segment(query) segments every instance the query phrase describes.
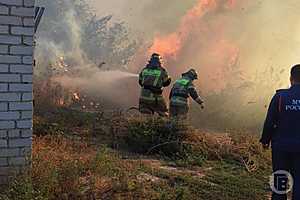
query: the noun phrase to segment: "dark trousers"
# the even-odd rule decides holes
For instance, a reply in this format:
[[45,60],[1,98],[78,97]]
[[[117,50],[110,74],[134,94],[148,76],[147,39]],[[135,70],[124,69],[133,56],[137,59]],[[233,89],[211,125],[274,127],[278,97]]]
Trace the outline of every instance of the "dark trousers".
[[180,106],[170,105],[170,116],[174,118],[178,118],[187,119],[188,112],[189,110],[188,106]]
[[152,101],[150,100],[146,100],[140,99],[139,102],[139,109],[142,114],[153,114],[158,113],[160,116],[165,117],[167,116],[168,109],[166,104],[165,101],[161,95],[159,98],[155,97]]
[[[272,153],[273,171],[275,172],[279,170],[284,170],[290,172],[294,180],[293,193],[293,200],[300,200],[300,153],[293,153],[274,149],[273,148]],[[272,199],[273,200],[287,200],[287,195],[281,195],[274,193],[273,192]]]

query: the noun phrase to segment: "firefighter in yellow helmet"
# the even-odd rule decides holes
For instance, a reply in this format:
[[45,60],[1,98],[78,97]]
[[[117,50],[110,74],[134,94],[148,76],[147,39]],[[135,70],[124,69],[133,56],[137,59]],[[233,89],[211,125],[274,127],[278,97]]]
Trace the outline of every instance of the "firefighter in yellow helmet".
[[202,109],[204,108],[204,104],[203,106],[204,101],[202,99],[199,95],[193,83],[193,81],[198,79],[198,75],[196,71],[197,70],[191,69],[187,72],[182,74],[182,77],[175,82],[172,88],[170,95],[170,116],[173,117],[178,117],[187,118],[188,110],[189,112],[189,107],[188,98],[190,97],[199,104],[200,104]]
[[139,83],[142,88],[140,97],[139,102],[139,109],[141,113],[146,114],[152,114],[157,113],[161,116],[167,116],[168,109],[165,101],[162,94],[163,92],[163,87],[169,86],[171,82],[171,78],[169,76],[167,72],[163,67],[160,55],[154,52],[151,57],[147,66],[143,69],[139,75]]

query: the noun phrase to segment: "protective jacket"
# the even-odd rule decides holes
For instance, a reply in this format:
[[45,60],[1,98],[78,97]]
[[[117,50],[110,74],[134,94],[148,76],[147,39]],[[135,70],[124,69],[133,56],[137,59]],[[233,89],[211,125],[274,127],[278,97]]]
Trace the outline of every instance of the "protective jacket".
[[171,78],[169,77],[167,72],[163,67],[159,66],[155,66],[147,65],[141,72],[139,76],[139,83],[142,88],[142,91],[141,98],[149,100],[153,100],[153,96],[156,95],[161,95],[163,91],[162,88],[165,87],[169,86],[171,82]]
[[177,80],[173,86],[173,87],[170,94],[170,106],[188,106],[188,98],[191,97],[198,103],[200,104],[203,103],[203,102],[196,89],[193,83],[193,80],[188,76],[183,76],[182,78]]
[[139,109],[141,113],[148,114],[152,114],[157,113],[161,116],[165,116],[168,114],[166,114],[168,110],[167,106],[162,94],[163,90],[162,91],[163,87],[165,87],[169,86],[171,82],[171,78],[169,77],[167,72],[164,68],[159,65],[161,64],[151,64],[151,62],[149,62],[149,63],[141,72],[139,76],[139,83],[142,88],[140,97],[139,102]]
[[300,84],[297,84],[288,89],[284,90],[278,90],[272,99],[268,111],[264,126],[262,137],[260,141],[264,144],[272,143],[272,148],[278,150],[292,152],[300,152]]

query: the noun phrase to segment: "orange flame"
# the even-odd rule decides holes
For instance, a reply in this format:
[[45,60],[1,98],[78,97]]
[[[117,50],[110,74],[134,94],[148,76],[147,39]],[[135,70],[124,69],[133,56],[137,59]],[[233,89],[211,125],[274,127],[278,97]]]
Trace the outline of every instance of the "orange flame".
[[149,53],[155,52],[159,53],[164,57],[169,57],[176,58],[182,48],[184,44],[188,38],[189,34],[193,31],[193,29],[202,18],[206,14],[214,10],[218,7],[218,3],[221,2],[225,3],[226,8],[232,8],[236,6],[236,0],[198,0],[197,4],[193,8],[188,11],[186,15],[182,18],[179,26],[175,32],[165,36],[158,36],[154,39],[152,47],[149,48]]
[[65,103],[63,99],[59,99],[58,101],[58,105],[63,106]]
[[74,100],[78,101],[79,100],[80,100],[79,94],[77,93],[73,93]]
[[154,41],[152,47],[148,50],[151,52],[157,52],[161,54],[162,56],[167,57],[176,57],[178,53],[182,47],[194,25],[196,21],[197,21],[208,12],[216,7],[216,0],[199,0],[197,4],[197,5],[187,12],[187,14],[183,17],[177,30],[169,35],[165,36],[160,36],[154,39]]

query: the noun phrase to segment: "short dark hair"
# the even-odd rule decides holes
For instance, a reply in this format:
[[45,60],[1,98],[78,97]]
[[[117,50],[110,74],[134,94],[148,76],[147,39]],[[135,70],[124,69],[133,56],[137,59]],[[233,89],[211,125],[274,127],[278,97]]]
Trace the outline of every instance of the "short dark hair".
[[298,65],[293,66],[291,70],[291,76],[293,80],[300,83],[300,64],[296,64]]

